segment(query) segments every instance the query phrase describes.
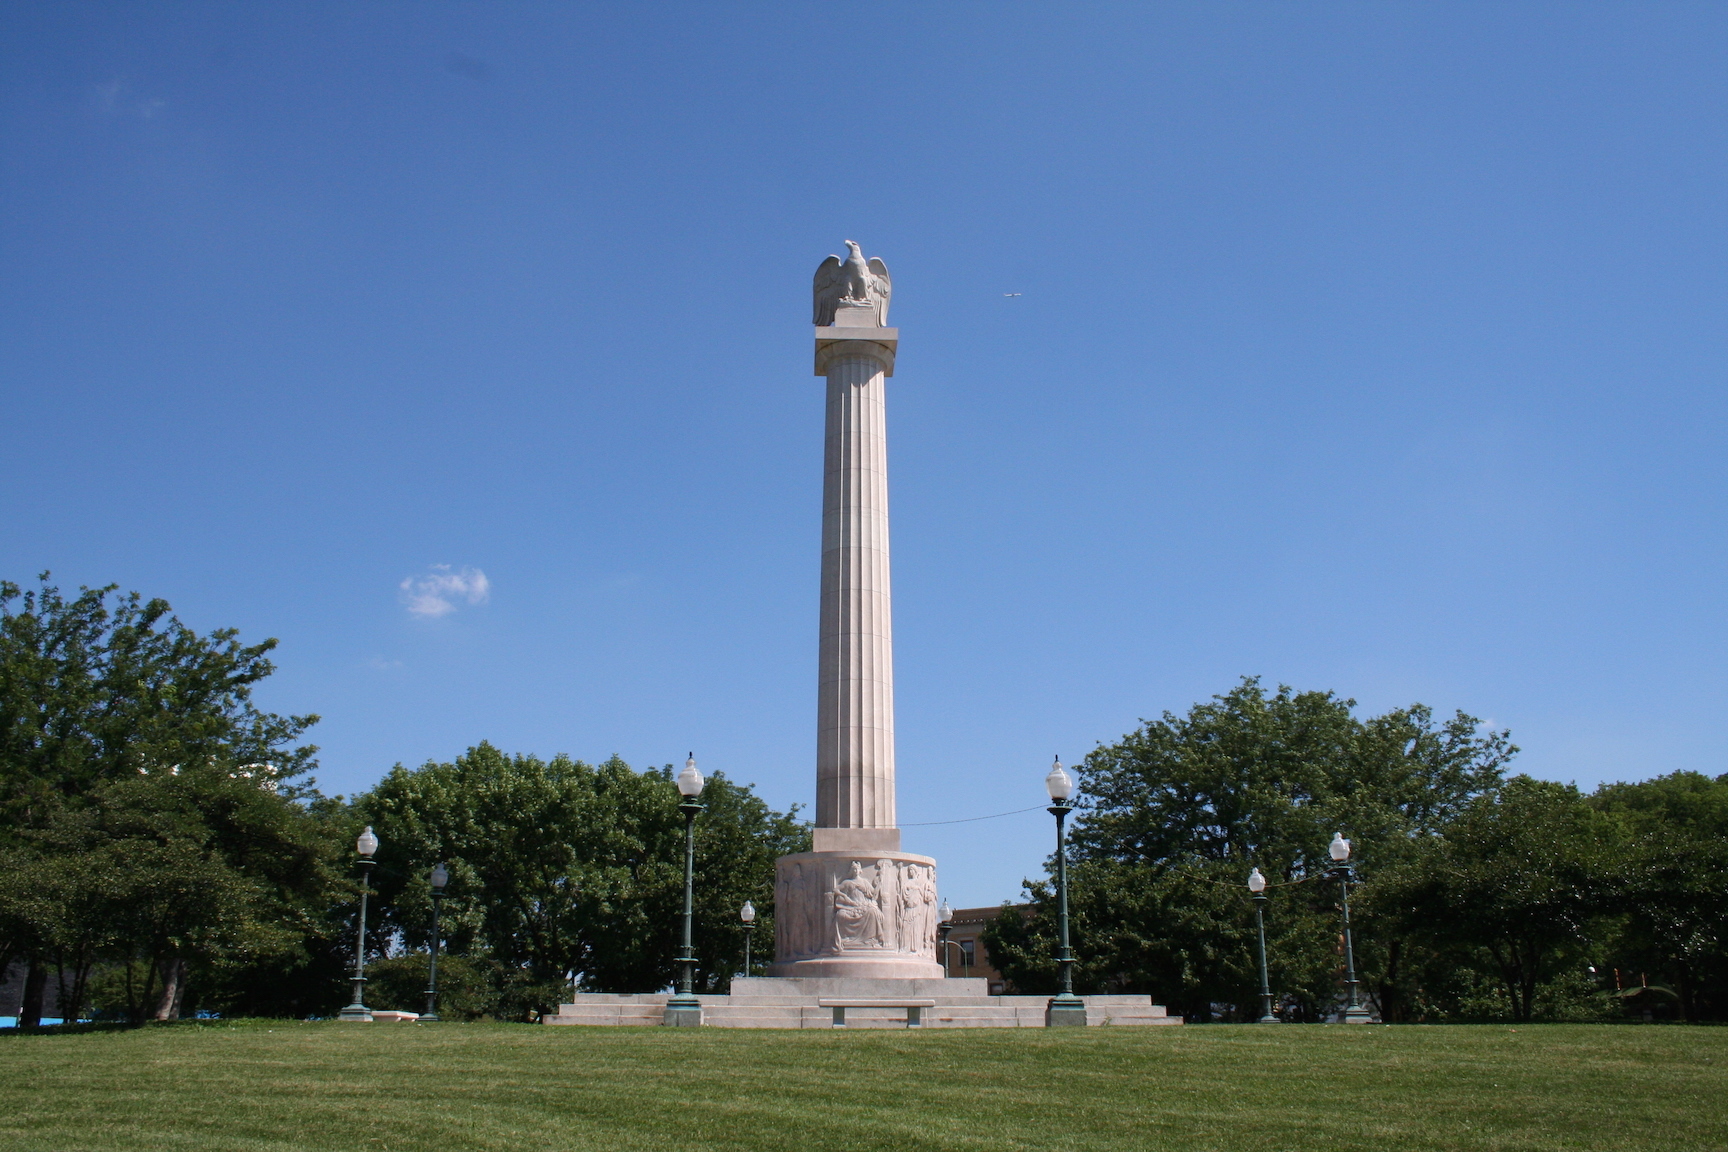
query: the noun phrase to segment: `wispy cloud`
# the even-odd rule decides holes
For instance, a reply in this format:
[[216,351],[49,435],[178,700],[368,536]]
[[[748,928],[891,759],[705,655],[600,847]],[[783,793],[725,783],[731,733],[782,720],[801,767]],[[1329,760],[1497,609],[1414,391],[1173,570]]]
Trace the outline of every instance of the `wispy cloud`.
[[106,83],[98,85],[92,91],[92,103],[99,112],[110,117],[133,116],[146,120],[152,119],[167,105],[164,99],[143,96],[133,90],[130,84],[123,78],[116,78]]
[[433,565],[427,574],[404,579],[399,586],[402,601],[411,615],[428,618],[442,617],[456,611],[462,602],[472,605],[485,604],[489,598],[490,582],[482,570],[467,567],[455,571],[448,564]]

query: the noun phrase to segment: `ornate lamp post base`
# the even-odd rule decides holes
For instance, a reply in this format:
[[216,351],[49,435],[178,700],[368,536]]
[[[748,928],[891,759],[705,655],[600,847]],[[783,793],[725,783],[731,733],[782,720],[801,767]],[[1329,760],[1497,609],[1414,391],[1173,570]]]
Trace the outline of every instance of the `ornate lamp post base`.
[[1076,1026],[1085,1027],[1087,1023],[1087,1014],[1084,999],[1071,993],[1063,993],[1052,998],[1049,1002],[1046,1013],[1046,1025],[1050,1027],[1065,1026]]
[[363,1004],[361,996],[357,986],[354,1002],[343,1008],[339,1014],[338,1019],[342,1021],[353,1022],[373,1022],[373,1017],[368,1007]]
[[690,1027],[703,1025],[703,1011],[701,1002],[694,995],[678,995],[667,1001],[664,1009],[663,1022],[664,1026],[673,1026]]

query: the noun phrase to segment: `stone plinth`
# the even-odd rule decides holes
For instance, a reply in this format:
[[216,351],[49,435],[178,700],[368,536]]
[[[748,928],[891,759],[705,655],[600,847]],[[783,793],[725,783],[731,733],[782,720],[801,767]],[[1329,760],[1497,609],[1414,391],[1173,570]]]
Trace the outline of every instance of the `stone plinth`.
[[814,1004],[819,998],[842,997],[932,997],[940,999],[983,999],[988,997],[987,981],[982,978],[944,978],[939,974],[934,977],[907,978],[829,977],[797,978],[755,977],[735,977],[731,984],[731,998],[739,1000],[787,999]]
[[[918,1000],[928,1004],[921,1012],[920,1028],[1045,1028],[1048,996],[987,996],[982,979],[917,979],[911,980],[738,978],[733,981],[731,995],[703,996],[704,1027],[807,1029],[833,1030],[835,1022],[831,1004],[836,999]],[[546,1025],[661,1026],[668,993],[637,995],[584,994],[561,1006],[559,1012],[542,1018]],[[1183,1024],[1144,995],[1085,996],[1086,1023],[1091,1026],[1163,1026]],[[845,1014],[845,1029],[907,1029],[908,1021],[905,1007],[851,1008]]]
[[936,957],[937,908],[933,858],[894,851],[854,852],[827,851],[788,855],[777,860],[775,962],[768,971],[771,977],[907,980],[941,979],[943,971]]

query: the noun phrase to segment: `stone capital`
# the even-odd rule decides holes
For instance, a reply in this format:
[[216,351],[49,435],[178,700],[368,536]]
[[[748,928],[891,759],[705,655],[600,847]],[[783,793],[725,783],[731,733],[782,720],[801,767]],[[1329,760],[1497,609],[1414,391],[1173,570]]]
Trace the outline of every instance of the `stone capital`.
[[819,326],[814,328],[815,338],[815,356],[814,375],[826,376],[829,362],[839,356],[858,355],[874,358],[882,364],[885,376],[893,377],[898,341],[898,329],[890,327],[859,327]]

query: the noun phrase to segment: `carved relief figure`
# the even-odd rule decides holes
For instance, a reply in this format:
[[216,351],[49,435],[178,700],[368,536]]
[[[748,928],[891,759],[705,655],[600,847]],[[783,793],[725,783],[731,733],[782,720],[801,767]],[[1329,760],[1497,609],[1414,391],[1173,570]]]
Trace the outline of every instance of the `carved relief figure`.
[[877,860],[875,867],[877,896],[876,901],[879,914],[880,933],[877,947],[895,950],[898,921],[898,869],[895,863],[887,860]]
[[818,951],[820,938],[814,927],[820,921],[820,910],[812,907],[806,895],[812,885],[812,876],[803,863],[795,863],[780,875],[785,894],[777,898],[786,902],[776,904],[777,926],[783,924],[785,933],[782,955],[793,957],[803,957]]
[[933,869],[926,865],[890,859],[863,860],[844,858],[785,862],[777,873],[776,911],[777,956],[791,961],[863,951],[897,952],[928,957],[934,956],[937,901]]
[[926,891],[923,933],[921,939],[921,951],[933,959],[936,955],[939,927],[938,894],[934,867],[928,867],[925,871],[926,878],[925,885]]
[[922,953],[929,949],[926,943],[926,922],[932,922],[928,911],[933,905],[934,893],[927,869],[914,864],[904,865],[900,880],[898,918],[900,951]]
[[892,289],[891,278],[884,262],[879,258],[865,259],[859,245],[851,240],[845,240],[849,255],[844,261],[832,254],[818,267],[813,283],[814,323],[818,326],[834,325],[836,308],[842,304],[851,307],[875,307],[875,326],[885,327]]
[[938,925],[938,898],[934,867],[924,867],[923,871],[923,901],[922,924],[919,948],[920,952],[934,958],[937,945]]
[[790,888],[784,868],[776,868],[775,906],[779,913],[775,919],[775,956],[787,956],[795,954],[795,941],[791,923],[794,905],[790,901]]
[[864,875],[863,862],[854,860],[848,877],[837,884],[832,892],[834,937],[836,945],[841,950],[882,947],[884,920],[878,901],[878,886],[873,879]]
[[801,930],[804,914],[799,901],[799,888],[797,880],[801,868],[795,864],[789,869],[778,869],[776,893],[776,927],[778,955],[797,955],[804,949]]
[[826,909],[823,904],[822,877],[820,868],[814,864],[798,864],[798,914],[800,923],[798,955],[812,955],[822,950],[825,942]]

